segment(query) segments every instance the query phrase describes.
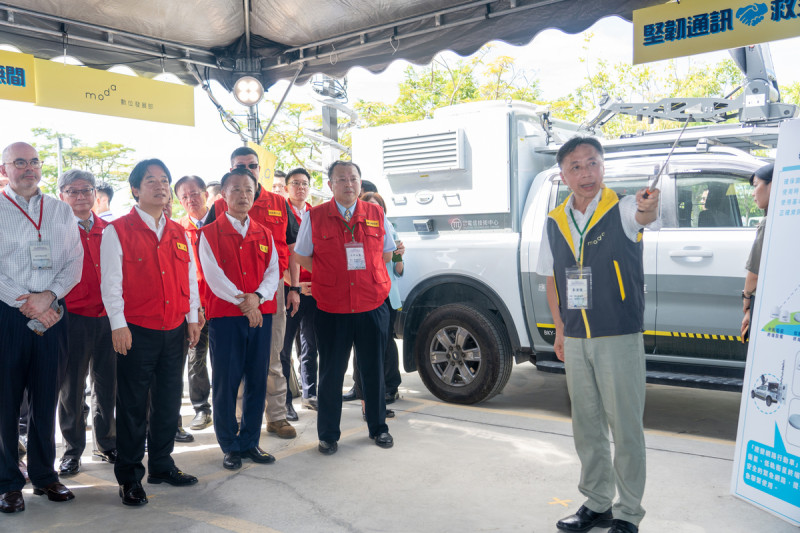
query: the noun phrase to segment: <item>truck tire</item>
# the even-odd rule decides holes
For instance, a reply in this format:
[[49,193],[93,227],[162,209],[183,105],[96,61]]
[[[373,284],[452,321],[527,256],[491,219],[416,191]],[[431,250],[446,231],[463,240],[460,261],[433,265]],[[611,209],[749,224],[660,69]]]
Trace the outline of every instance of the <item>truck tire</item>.
[[420,377],[428,390],[443,401],[464,404],[473,404],[490,399],[504,388],[510,376],[513,363],[511,351],[502,326],[490,312],[460,304],[447,304],[430,313],[420,325],[415,345],[415,351]]

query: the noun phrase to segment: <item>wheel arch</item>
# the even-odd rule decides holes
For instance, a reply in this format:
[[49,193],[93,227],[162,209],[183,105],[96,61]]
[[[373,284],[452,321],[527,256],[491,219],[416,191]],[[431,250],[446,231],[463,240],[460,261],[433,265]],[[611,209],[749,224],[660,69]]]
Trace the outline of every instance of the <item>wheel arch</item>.
[[443,275],[426,279],[415,287],[408,295],[397,318],[396,331],[402,333],[403,343],[403,364],[406,372],[417,371],[417,364],[414,355],[414,347],[419,326],[425,318],[432,310],[447,304],[460,303],[486,309],[492,312],[504,328],[513,354],[520,348],[520,340],[510,311],[498,294],[491,288],[479,280],[464,275]]

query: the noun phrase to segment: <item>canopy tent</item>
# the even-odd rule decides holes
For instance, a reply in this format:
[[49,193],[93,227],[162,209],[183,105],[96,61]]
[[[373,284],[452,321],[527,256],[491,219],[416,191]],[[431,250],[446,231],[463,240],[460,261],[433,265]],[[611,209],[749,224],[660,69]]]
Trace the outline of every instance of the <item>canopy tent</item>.
[[267,89],[280,79],[294,79],[299,84],[318,73],[340,78],[357,65],[378,73],[398,58],[424,65],[443,49],[468,56],[490,40],[500,40],[517,45],[527,44],[542,30],[555,27],[571,34],[584,30],[601,18],[614,15],[630,20],[635,9],[662,4],[664,0],[256,0],[137,0],[7,0],[0,2],[0,44],[12,44],[22,51],[45,59],[69,54],[90,67],[105,68],[122,64],[147,77],[169,71],[191,85],[207,79],[218,79],[228,90],[241,75],[255,75]]

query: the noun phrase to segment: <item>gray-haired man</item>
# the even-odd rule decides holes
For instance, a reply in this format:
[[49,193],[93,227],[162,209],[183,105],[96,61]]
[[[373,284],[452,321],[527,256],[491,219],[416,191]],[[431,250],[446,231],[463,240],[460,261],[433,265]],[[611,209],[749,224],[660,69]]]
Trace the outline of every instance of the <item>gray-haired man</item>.
[[67,310],[68,357],[60,390],[58,411],[60,428],[64,438],[65,450],[59,468],[60,476],[78,474],[81,465],[80,458],[86,446],[86,422],[84,416],[84,387],[87,376],[91,370],[94,458],[114,464],[116,457],[116,430],[114,414],[116,390],[116,356],[113,350],[110,327],[100,293],[100,245],[103,231],[108,223],[91,212],[96,200],[95,179],[92,173],[75,169],[63,173],[58,180],[59,197],[71,207],[78,226],[84,253],[81,280],[65,298]]

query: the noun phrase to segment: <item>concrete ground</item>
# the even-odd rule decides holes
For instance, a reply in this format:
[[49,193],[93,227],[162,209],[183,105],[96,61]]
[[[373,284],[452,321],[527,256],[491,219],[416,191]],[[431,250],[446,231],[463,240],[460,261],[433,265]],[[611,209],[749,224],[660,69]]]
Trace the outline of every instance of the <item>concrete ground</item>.
[[[388,422],[396,445],[387,451],[369,441],[358,402],[345,403],[339,452],[327,457],[317,452],[316,413],[299,408],[298,438],[285,441],[263,432],[260,445],[279,459],[272,465],[257,465],[247,461],[237,473],[224,470],[212,427],[195,433],[195,443],[176,445],[174,457],[180,468],[199,477],[199,484],[186,488],[144,484],[151,503],[138,509],[121,506],[111,465],[91,461],[89,443],[80,475],[62,480],[76,493],[75,501],[55,504],[25,488],[26,512],[0,516],[0,532],[179,532],[556,532],[555,521],[575,511],[583,500],[576,488],[580,468],[573,448],[565,376],[542,373],[528,364],[515,367],[505,392],[479,407],[443,404],[427,391],[416,374],[404,374],[400,400],[393,405],[398,417]],[[641,531],[674,533],[768,531],[772,533],[797,530],[785,522],[730,495],[729,490],[740,394],[648,385],[645,420],[648,451],[648,482],[643,504],[647,512]],[[188,424],[194,412],[184,398],[183,419]]]

